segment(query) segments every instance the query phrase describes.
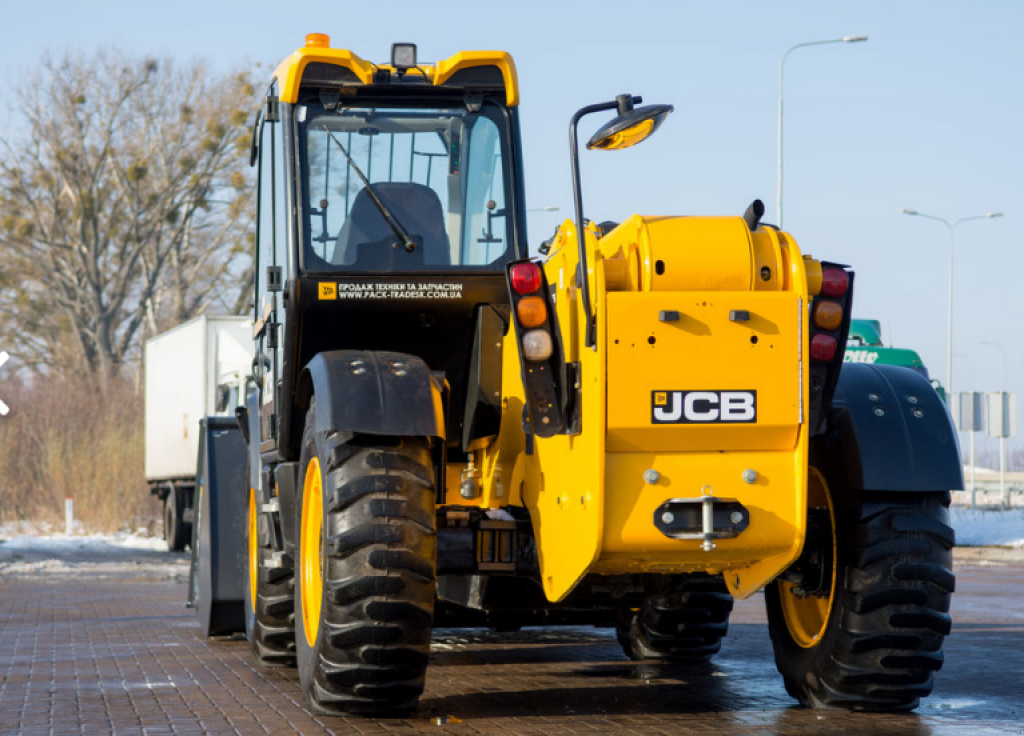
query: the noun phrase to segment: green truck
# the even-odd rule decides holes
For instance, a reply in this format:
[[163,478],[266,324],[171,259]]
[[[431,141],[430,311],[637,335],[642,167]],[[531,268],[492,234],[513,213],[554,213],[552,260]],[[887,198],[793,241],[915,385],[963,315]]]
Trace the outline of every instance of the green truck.
[[844,363],[856,363],[894,365],[909,368],[928,378],[944,402],[946,398],[944,388],[938,380],[931,378],[925,365],[916,351],[904,348],[886,347],[882,341],[880,320],[852,319],[844,359]]

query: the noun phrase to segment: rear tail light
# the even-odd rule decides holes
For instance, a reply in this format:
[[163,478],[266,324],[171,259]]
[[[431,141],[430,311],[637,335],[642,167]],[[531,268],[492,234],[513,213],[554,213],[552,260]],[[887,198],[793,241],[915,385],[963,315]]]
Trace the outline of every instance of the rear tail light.
[[512,287],[519,295],[531,294],[537,291],[541,285],[541,273],[538,265],[530,262],[516,263],[510,268],[510,279]]
[[550,358],[553,352],[553,342],[550,335],[546,330],[540,329],[534,329],[523,334],[522,343],[523,356],[528,360],[535,362],[540,362],[545,361]]
[[821,334],[817,334],[812,337],[810,345],[810,352],[812,360],[823,362],[829,362],[834,358],[837,350],[837,342],[835,338],[829,335]]
[[831,301],[820,301],[815,305],[814,314],[814,322],[817,327],[822,329],[831,331],[836,329],[842,324],[843,311],[842,307],[839,303]]
[[538,263],[526,260],[506,264],[507,285],[525,395],[524,400],[528,421],[523,428],[538,438],[546,438],[567,431],[566,412],[569,405],[567,367],[563,356],[557,313],[554,308],[555,292],[550,291],[544,272]]
[[844,296],[849,288],[849,277],[846,271],[836,268],[823,269],[822,276],[821,293],[826,296],[836,298]]
[[547,308],[543,299],[538,296],[529,296],[523,298],[518,304],[516,308],[517,317],[520,323],[523,327],[530,328],[538,327],[544,324],[547,319]]

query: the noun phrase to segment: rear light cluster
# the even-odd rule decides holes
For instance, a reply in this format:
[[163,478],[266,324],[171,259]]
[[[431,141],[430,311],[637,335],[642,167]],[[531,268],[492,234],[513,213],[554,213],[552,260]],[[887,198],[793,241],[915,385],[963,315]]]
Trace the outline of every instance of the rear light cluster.
[[810,350],[812,360],[823,362],[831,362],[837,354],[840,340],[845,344],[845,335],[829,334],[838,332],[844,324],[848,324],[847,305],[851,279],[848,272],[837,266],[823,267],[821,293],[814,299],[812,309],[813,319]]
[[509,265],[507,275],[521,362],[527,407],[534,435],[548,437],[563,431],[565,369],[559,344],[555,314],[549,303],[548,289],[542,269],[536,262],[520,261]]
[[850,319],[853,273],[838,264],[821,263],[821,292],[812,298],[811,309],[810,344],[810,422],[813,431],[828,408],[842,365]]
[[521,298],[514,300],[517,323],[520,327],[530,329],[519,337],[524,357],[533,362],[546,361],[553,353],[553,343],[548,327],[548,309],[543,295],[539,294],[543,284],[542,273],[538,264],[531,262],[522,262],[511,265],[510,280],[513,292]]

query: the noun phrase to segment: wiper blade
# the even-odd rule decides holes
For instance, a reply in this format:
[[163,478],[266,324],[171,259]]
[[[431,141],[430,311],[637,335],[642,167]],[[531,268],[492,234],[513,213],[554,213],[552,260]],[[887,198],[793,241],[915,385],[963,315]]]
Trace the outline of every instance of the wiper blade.
[[351,157],[343,145],[326,126],[322,127],[339,148],[364,185],[366,190],[374,204],[380,212],[386,222],[407,252],[413,252],[416,247],[416,243],[394,215],[389,210],[361,170]]

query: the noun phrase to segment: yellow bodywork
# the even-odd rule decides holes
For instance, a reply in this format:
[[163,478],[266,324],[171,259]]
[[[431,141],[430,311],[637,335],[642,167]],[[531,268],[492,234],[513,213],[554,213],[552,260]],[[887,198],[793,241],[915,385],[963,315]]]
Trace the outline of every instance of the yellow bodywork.
[[[508,331],[503,348],[503,422],[496,440],[476,454],[484,479],[480,506],[526,505],[533,522],[545,594],[552,602],[565,598],[585,574],[722,572],[733,595],[746,598],[789,566],[801,552],[805,530],[808,462],[808,288],[807,271],[821,277],[817,262],[803,258],[789,235],[763,227],[751,233],[741,217],[647,217],[633,216],[602,238],[593,226],[587,228],[588,275],[597,327],[597,345],[584,348],[585,317],[574,276],[578,262],[576,225],[567,220],[556,234],[543,270],[552,288],[566,361],[580,363],[581,433],[534,440],[534,454],[525,454],[521,420],[524,397],[514,330]],[[699,540],[676,540],[663,535],[654,525],[655,510],[668,499],[698,499],[705,494],[742,503],[750,513],[749,527],[735,538],[716,540],[716,549],[704,551]],[[653,424],[651,402],[667,402],[671,391],[756,391],[757,421],[740,423]],[[458,467],[449,467],[448,502],[458,503]],[[678,312],[678,320],[661,321],[661,312]],[[729,319],[733,311],[747,311],[748,320]],[[654,484],[644,479],[648,469],[658,472]],[[754,482],[743,480],[748,470],[756,471]]]
[[[319,34],[311,34],[318,37],[307,39],[307,45],[295,51],[284,60],[275,71],[274,78],[279,82],[279,101],[293,104],[297,101],[302,78],[308,64],[315,62],[335,65],[350,69],[362,85],[372,85],[374,70],[394,71],[390,64],[374,64],[345,49],[330,48],[328,38]],[[504,82],[507,106],[515,106],[520,102],[516,69],[511,55],[502,51],[464,51],[433,64],[422,63],[406,72],[411,75],[425,75],[433,85],[443,85],[458,71],[472,67],[493,66],[500,70]]]

